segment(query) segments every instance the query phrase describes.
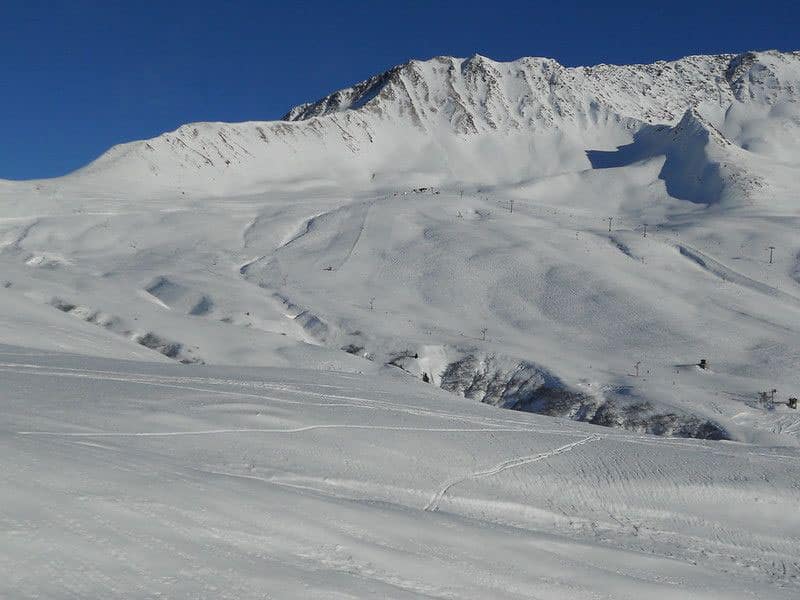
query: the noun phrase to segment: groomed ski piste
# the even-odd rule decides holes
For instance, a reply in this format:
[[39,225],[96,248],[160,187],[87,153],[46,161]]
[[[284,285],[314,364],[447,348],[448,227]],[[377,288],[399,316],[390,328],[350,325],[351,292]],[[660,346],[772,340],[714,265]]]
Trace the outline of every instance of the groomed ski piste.
[[[800,415],[782,402],[800,394],[800,158],[800,53],[764,52],[687,58],[671,63],[567,69],[546,58],[500,63],[482,57],[417,60],[288,113],[283,121],[193,124],[151,140],[120,145],[83,169],[60,179],[0,183],[0,594],[10,598],[796,598],[800,583]],[[759,401],[759,394],[775,389],[774,402]]]
[[3,419],[0,500],[3,532],[2,597],[345,598],[796,598],[798,572],[797,451],[728,443],[651,437],[526,413],[499,410],[402,377],[273,368],[195,367],[102,359],[2,347]]

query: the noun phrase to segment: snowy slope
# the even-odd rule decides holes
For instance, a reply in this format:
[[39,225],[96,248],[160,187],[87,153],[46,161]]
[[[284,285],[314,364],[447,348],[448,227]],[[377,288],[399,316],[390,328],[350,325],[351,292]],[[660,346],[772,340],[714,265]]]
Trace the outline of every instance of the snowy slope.
[[736,444],[646,437],[475,404],[423,384],[385,376],[373,378],[300,370],[193,367],[107,360],[5,347],[1,351],[0,502],[0,596],[11,598],[434,598],[667,598],[696,599],[795,598],[798,590],[800,535],[796,449],[771,450]]

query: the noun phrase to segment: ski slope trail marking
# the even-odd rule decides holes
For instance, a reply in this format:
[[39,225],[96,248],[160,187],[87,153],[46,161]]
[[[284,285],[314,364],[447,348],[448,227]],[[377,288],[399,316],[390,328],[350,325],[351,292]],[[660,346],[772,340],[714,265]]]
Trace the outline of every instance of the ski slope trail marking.
[[677,244],[676,246],[681,255],[695,263],[708,272],[724,280],[791,303],[800,307],[800,298],[763,282],[753,279],[730,268],[700,251],[685,244]]
[[493,476],[506,470],[541,461],[571,451],[579,446],[602,439],[601,435],[595,434],[585,438],[536,455],[513,458],[481,471],[477,471],[450,481],[440,488],[433,496],[423,510],[433,512],[438,511],[440,504],[446,494],[455,486],[469,480]]

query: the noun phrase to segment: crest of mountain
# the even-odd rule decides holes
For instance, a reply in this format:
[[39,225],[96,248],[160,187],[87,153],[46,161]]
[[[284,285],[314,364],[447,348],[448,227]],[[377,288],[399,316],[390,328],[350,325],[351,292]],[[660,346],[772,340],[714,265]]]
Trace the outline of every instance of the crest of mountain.
[[[497,62],[478,55],[468,58],[437,57],[426,61],[413,60],[318,101],[293,108],[279,122],[193,123],[152,139],[117,146],[71,177],[102,183],[135,182],[135,188],[201,189],[212,194],[247,193],[277,183],[306,186],[360,182],[365,186],[469,184],[486,185],[517,183],[538,177],[599,167],[586,150],[607,153],[627,146],[629,157],[642,158],[656,153],[668,155],[682,145],[703,162],[704,178],[710,179],[720,163],[736,164],[738,149],[791,162],[800,122],[800,52],[766,51],[733,55],[691,56],[676,61],[624,66],[606,65],[570,68],[546,58],[524,58],[510,62]],[[687,198],[710,203],[725,196],[722,183],[708,181],[701,192],[671,186]],[[609,164],[617,164],[625,157],[619,153]]]

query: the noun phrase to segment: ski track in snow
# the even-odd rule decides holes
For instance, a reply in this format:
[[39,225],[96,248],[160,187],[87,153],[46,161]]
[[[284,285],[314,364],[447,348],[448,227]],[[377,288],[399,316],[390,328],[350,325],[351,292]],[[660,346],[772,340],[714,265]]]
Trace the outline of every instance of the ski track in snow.
[[676,244],[680,254],[696,264],[709,273],[721,279],[753,290],[758,292],[784,300],[800,308],[800,298],[775,287],[742,274],[700,251],[685,244]]
[[42,436],[85,437],[158,437],[208,435],[238,433],[267,433],[288,434],[327,429],[352,429],[418,432],[455,432],[459,433],[482,432],[508,432],[519,433],[529,431],[524,429],[472,428],[434,428],[370,425],[344,424],[319,424],[286,429],[274,428],[256,428],[222,429],[191,431],[137,432],[67,432],[45,431],[18,431],[17,435]]
[[453,487],[468,480],[492,476],[509,469],[538,462],[570,451],[585,444],[602,439],[600,435],[595,434],[582,439],[559,447],[549,451],[530,456],[517,457],[502,462],[492,467],[482,470],[473,472],[448,482],[441,487],[432,497],[423,510],[427,511],[438,511],[445,496]]

